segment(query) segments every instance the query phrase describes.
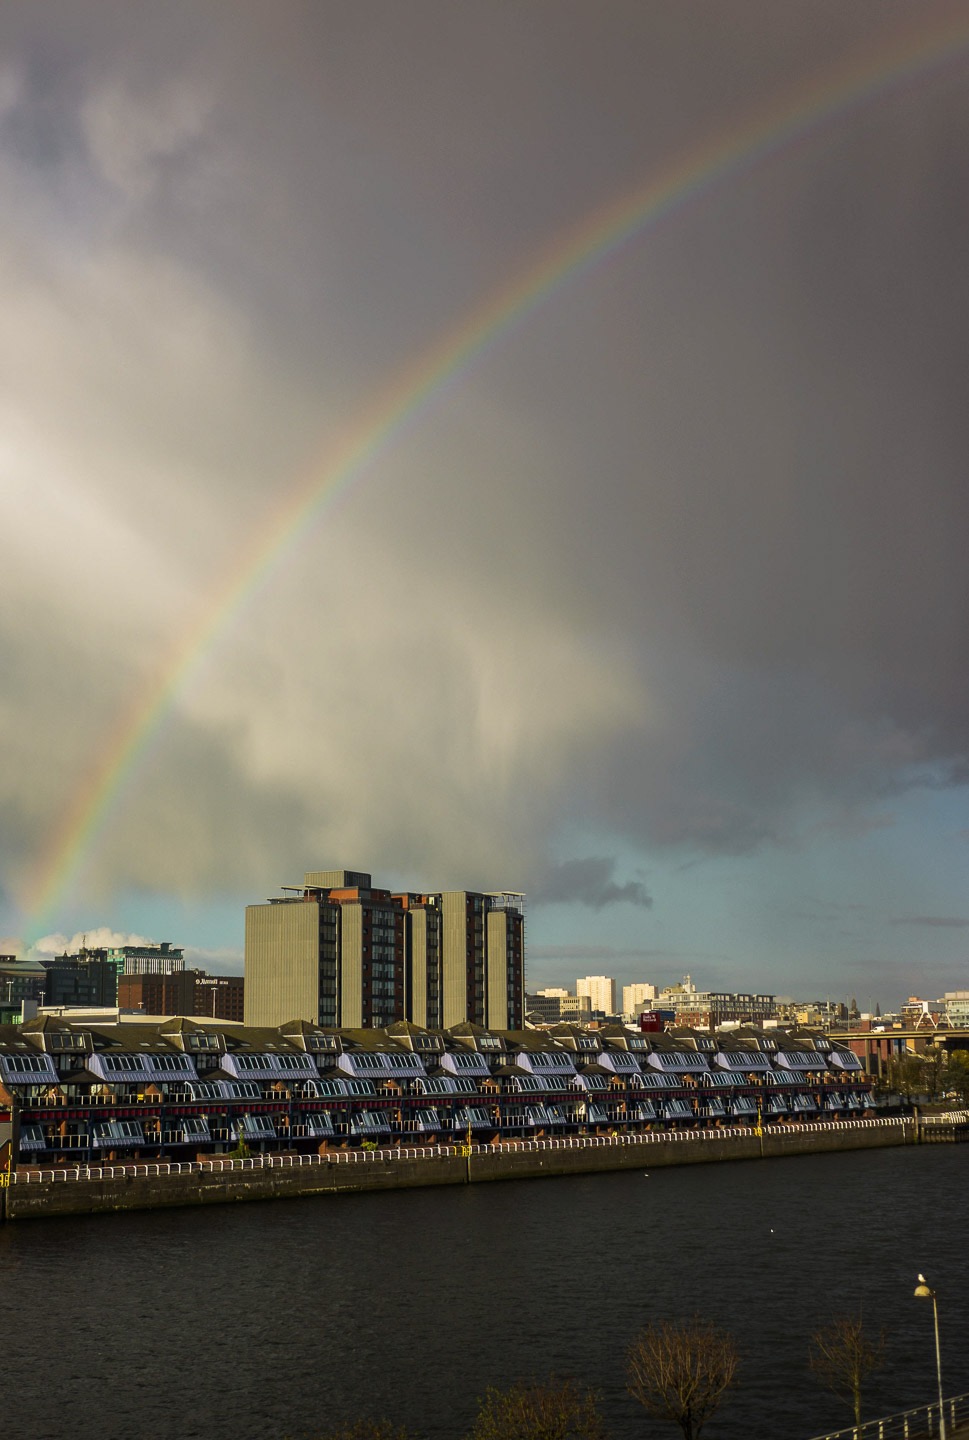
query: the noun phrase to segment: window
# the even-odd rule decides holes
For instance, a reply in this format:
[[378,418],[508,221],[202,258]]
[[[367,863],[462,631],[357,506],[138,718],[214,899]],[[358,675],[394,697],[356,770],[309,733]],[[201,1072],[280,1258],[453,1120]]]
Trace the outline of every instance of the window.
[[437,1037],[427,1034],[413,1036],[413,1042],[415,1049],[423,1051],[438,1051],[443,1049],[443,1044]]
[[188,1048],[195,1051],[220,1051],[220,1041],[218,1036],[197,1033],[187,1036]]
[[4,1067],[12,1073],[53,1075],[53,1068],[49,1060],[44,1056],[5,1054],[2,1058]]
[[87,1047],[86,1037],[82,1034],[76,1034],[65,1032],[58,1032],[49,1036],[49,1047],[52,1052],[84,1051]]

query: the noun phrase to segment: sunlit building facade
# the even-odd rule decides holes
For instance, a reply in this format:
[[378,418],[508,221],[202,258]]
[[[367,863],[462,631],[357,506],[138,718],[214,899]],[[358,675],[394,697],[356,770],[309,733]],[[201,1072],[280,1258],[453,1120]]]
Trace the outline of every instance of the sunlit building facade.
[[693,1033],[645,1035],[612,1025],[592,1031],[564,1024],[550,1031],[488,1029],[466,1022],[442,1031],[402,1022],[382,1028],[329,1028],[303,1021],[267,1028],[179,1017],[163,1021],[73,1022],[63,1016],[46,1016],[0,1027],[0,1122],[12,1127],[18,1165],[88,1164],[114,1160],[192,1158],[235,1150],[304,1152],[374,1142],[384,1144],[543,1136],[600,1135],[715,1126],[814,1123],[876,1113],[870,1082],[851,1050],[819,1034],[789,1033],[745,1037]]
[[341,1027],[380,1028],[404,1019],[429,1026],[471,1022],[500,1027],[521,1026],[524,1012],[524,896],[511,892],[392,893],[375,887],[368,872],[334,871],[307,872],[301,887],[287,887],[285,896],[247,907],[245,952],[246,1022],[274,1026],[296,1018]]
[[592,1011],[600,1013],[605,1016],[612,1016],[616,1014],[616,980],[602,975],[581,977],[576,980],[576,995],[588,997]]

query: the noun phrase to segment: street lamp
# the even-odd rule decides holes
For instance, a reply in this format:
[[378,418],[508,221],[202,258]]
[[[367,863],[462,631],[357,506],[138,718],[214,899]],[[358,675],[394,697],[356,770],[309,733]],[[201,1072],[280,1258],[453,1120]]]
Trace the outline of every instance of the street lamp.
[[929,1286],[923,1275],[919,1274],[917,1278],[919,1282],[914,1292],[915,1298],[926,1298],[931,1299],[933,1307],[939,1406],[939,1432],[940,1440],[946,1440],[946,1431],[943,1407],[943,1397],[941,1371],[941,1360],[936,1292]]

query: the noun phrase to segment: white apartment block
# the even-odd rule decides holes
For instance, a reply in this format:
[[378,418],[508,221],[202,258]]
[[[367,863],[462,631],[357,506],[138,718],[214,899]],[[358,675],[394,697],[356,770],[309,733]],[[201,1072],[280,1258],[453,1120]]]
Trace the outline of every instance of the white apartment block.
[[616,1015],[616,983],[614,979],[604,976],[589,976],[576,979],[576,997],[588,996],[592,1011],[600,1011],[607,1015]]
[[656,986],[648,983],[635,983],[623,987],[622,994],[622,1012],[625,1019],[632,1020],[645,1009],[649,1009],[657,997],[658,991]]

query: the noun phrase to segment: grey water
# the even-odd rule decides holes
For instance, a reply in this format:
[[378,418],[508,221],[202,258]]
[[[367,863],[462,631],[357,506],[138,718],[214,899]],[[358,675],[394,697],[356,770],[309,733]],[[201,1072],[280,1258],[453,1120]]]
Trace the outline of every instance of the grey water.
[[964,1207],[969,1147],[935,1146],[542,1180],[9,1224],[0,1230],[0,1294],[7,1440],[127,1440],[147,1435],[162,1440],[302,1440],[350,1419],[387,1416],[430,1440],[464,1436],[486,1387],[567,1374],[599,1390],[612,1437],[675,1434],[647,1417],[625,1389],[625,1351],[634,1333],[649,1321],[700,1314],[731,1330],[744,1356],[736,1390],[704,1434],[710,1438],[809,1437],[850,1422],[849,1409],[818,1386],[807,1365],[809,1337],[829,1319],[861,1309],[872,1330],[886,1329],[887,1367],[869,1381],[865,1414],[885,1414],[932,1400],[936,1387],[931,1305],[912,1296],[919,1270],[938,1290],[945,1393],[969,1392],[969,1260]]

